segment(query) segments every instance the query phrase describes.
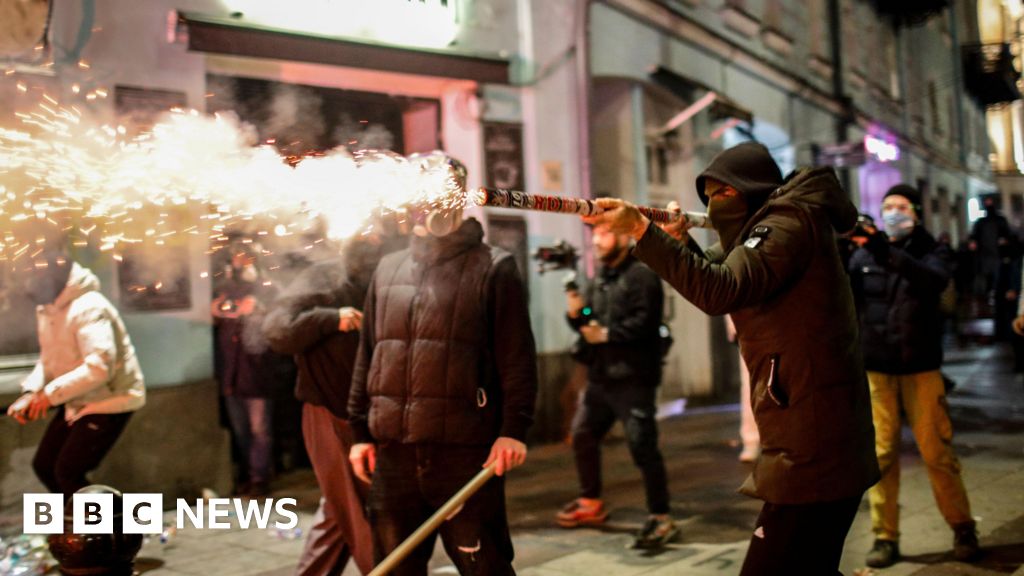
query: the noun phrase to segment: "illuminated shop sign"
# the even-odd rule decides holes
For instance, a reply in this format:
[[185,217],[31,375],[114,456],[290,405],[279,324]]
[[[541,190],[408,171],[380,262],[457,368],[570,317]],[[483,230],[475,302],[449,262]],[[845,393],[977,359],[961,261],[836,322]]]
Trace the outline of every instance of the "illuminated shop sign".
[[237,15],[240,20],[252,24],[310,34],[355,38],[384,43],[427,48],[442,48],[448,46],[456,39],[459,29],[459,5],[468,0],[294,0],[290,2],[269,2],[265,0],[221,0],[225,9]]
[[870,158],[879,162],[890,162],[898,160],[900,151],[898,145],[875,136],[867,135],[864,140],[864,148]]

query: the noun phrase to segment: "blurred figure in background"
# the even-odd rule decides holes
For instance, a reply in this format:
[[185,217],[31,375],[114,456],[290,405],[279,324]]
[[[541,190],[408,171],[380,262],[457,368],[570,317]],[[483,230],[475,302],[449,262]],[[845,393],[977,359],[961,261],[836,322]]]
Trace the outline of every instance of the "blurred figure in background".
[[899,560],[899,523],[900,443],[904,412],[924,461],[940,512],[954,532],[954,556],[962,562],[974,558],[979,550],[975,524],[961,475],[961,466],[952,448],[952,428],[945,396],[945,385],[940,370],[943,358],[940,297],[950,280],[945,249],[920,224],[920,194],[911,186],[903,184],[892,187],[883,197],[882,214],[885,231],[869,230],[868,240],[850,261],[851,279],[859,315],[861,339],[870,388],[877,455],[883,478],[869,490],[872,524],[876,540],[866,560],[869,567],[887,567]]
[[1009,341],[1013,335],[1012,324],[1016,314],[1019,290],[1021,253],[1020,246],[1020,239],[1013,233],[998,249],[999,257],[999,264],[994,295],[995,299],[994,306],[995,337],[997,341]]
[[1019,265],[1015,279],[1014,288],[1017,294],[1017,305],[1016,316],[1011,324],[1014,335],[1011,340],[1013,347],[1015,359],[1015,372],[1024,372],[1024,294],[1022,294],[1022,287],[1024,287],[1024,265]]
[[679,532],[670,515],[670,504],[664,460],[658,445],[656,395],[661,379],[662,354],[660,336],[664,297],[660,277],[630,254],[632,243],[628,235],[611,233],[605,225],[594,226],[592,239],[595,252],[602,264],[599,272],[583,292],[567,291],[567,318],[570,326],[580,334],[580,345],[586,352],[580,356],[588,366],[587,384],[572,426],[572,440],[581,494],[556,514],[560,526],[568,528],[604,523],[608,516],[602,500],[601,441],[617,420],[623,422],[630,453],[643,478],[649,518],[635,537],[634,548],[659,548]]
[[996,195],[988,195],[981,198],[986,215],[977,220],[972,228],[969,244],[969,249],[975,252],[977,256],[976,263],[978,276],[976,278],[976,294],[982,297],[983,310],[991,313],[994,307],[997,287],[999,282],[1001,261],[1003,256],[1001,252],[1003,247],[1009,244],[1013,235],[1007,219],[1000,213]]
[[347,242],[341,256],[315,262],[295,278],[274,304],[264,323],[264,331],[274,351],[294,355],[299,369],[294,394],[302,403],[303,438],[322,494],[317,512],[296,571],[299,576],[340,575],[351,558],[364,575],[373,568],[373,541],[365,512],[367,485],[354,478],[348,455],[354,440],[347,409],[348,393],[362,326],[362,307],[371,277],[381,257],[404,246],[406,238],[393,230],[381,236],[367,235]]
[[238,455],[238,470],[235,494],[256,497],[267,494],[273,474],[273,398],[276,386],[286,376],[288,359],[272,351],[260,328],[268,306],[277,290],[264,279],[258,264],[260,245],[243,240],[232,243],[228,248],[231,259],[215,289],[211,309],[215,330],[215,371]]

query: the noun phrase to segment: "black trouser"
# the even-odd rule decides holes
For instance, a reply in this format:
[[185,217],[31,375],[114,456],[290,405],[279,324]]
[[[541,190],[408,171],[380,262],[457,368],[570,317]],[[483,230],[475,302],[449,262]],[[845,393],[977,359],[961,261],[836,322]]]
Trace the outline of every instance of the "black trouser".
[[32,464],[36,475],[51,493],[63,493],[66,498],[78,490],[88,485],[85,474],[97,467],[121,434],[133,412],[110,414],[93,414],[84,416],[69,424],[64,418],[65,410],[61,405],[51,420],[37,449]]
[[634,462],[642,471],[648,509],[651,514],[665,514],[669,512],[669,499],[665,466],[658,444],[658,431],[655,418],[656,412],[655,402],[656,388],[642,383],[622,382],[611,384],[601,384],[589,382],[574,421],[572,434],[576,465],[581,486],[581,496],[585,498],[600,498],[602,492],[600,443],[617,419],[623,422],[630,452]]
[[[467,446],[386,443],[377,446],[377,459],[369,499],[369,519],[373,531],[375,560],[378,564],[464,485],[480,471],[490,452],[490,446]],[[467,501],[460,511],[443,523],[439,530],[445,550],[461,575],[515,575],[512,565],[513,550],[506,517],[503,478],[494,477]],[[397,576],[426,576],[428,562],[433,552],[436,535],[432,534],[390,573]]]
[[861,500],[861,496],[832,502],[797,505],[780,505],[765,503],[757,520],[755,532],[746,556],[740,576],[751,576],[789,574],[828,575],[840,574],[839,567],[845,540]]

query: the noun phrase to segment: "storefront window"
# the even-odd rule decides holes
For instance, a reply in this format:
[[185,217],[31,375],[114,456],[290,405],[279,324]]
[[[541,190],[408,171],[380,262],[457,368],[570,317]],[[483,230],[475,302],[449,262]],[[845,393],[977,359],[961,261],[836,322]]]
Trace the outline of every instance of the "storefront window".
[[16,360],[7,357],[17,357],[39,353],[36,335],[35,305],[24,295],[19,293],[15,286],[14,273],[5,267],[0,273],[0,326],[4,326],[0,333],[0,365],[4,364],[6,360]]
[[440,103],[435,100],[294,84],[256,79],[217,75],[207,75],[208,90],[211,94],[207,112],[231,111],[256,128],[261,142],[273,143],[283,154],[297,156],[344,146],[353,149],[382,149],[404,154],[430,151],[440,147]]

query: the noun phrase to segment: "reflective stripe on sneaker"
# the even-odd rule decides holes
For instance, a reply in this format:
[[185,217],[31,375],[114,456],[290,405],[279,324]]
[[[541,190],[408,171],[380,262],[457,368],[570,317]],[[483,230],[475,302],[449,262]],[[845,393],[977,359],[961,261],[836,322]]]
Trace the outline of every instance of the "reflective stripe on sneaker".
[[565,528],[570,528],[590,525],[590,526],[602,524],[606,522],[608,515],[604,509],[603,504],[599,503],[595,506],[585,506],[581,504],[579,500],[574,500],[565,506],[556,516],[556,520],[559,525]]
[[675,538],[679,531],[678,527],[671,519],[661,520],[655,517],[651,517],[646,522],[634,541],[633,548],[642,549],[660,548]]

